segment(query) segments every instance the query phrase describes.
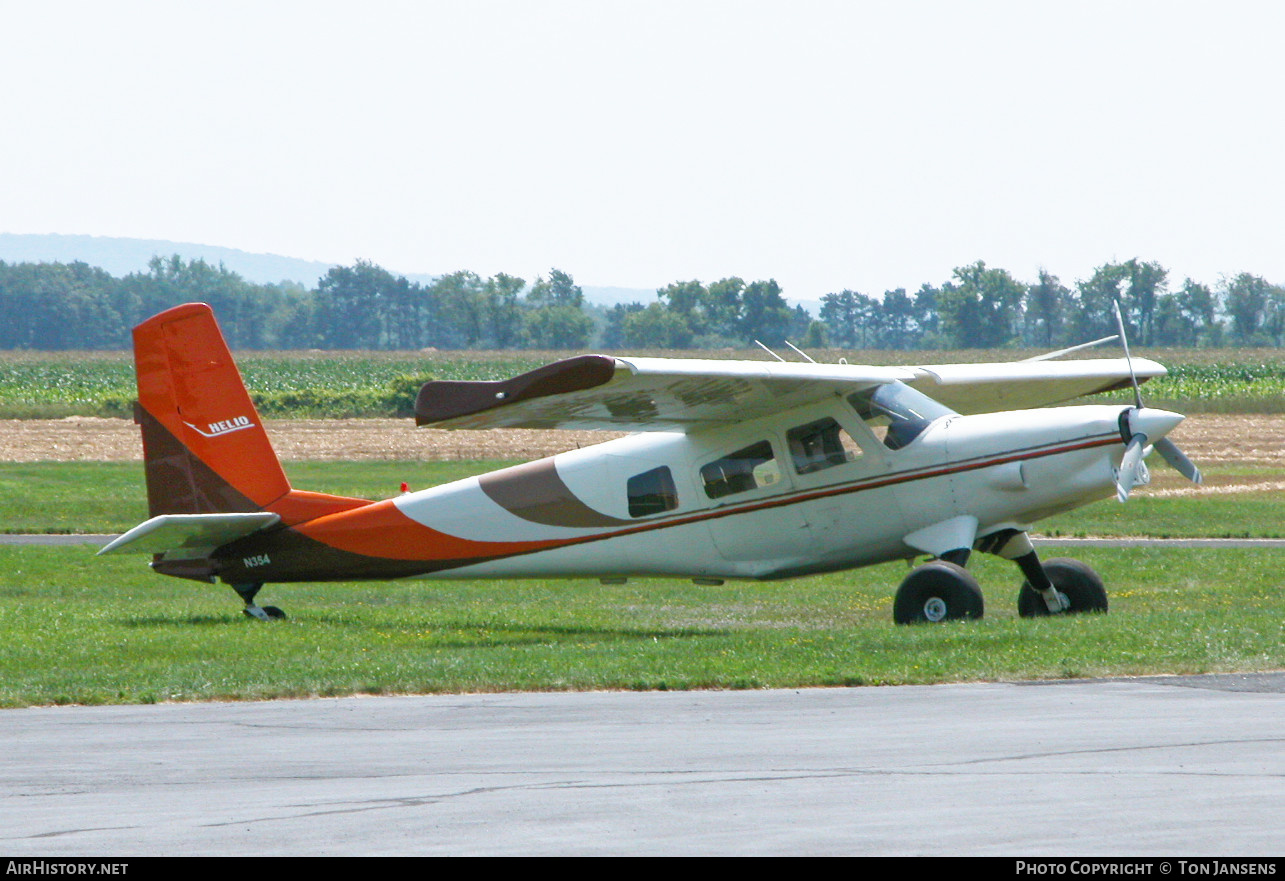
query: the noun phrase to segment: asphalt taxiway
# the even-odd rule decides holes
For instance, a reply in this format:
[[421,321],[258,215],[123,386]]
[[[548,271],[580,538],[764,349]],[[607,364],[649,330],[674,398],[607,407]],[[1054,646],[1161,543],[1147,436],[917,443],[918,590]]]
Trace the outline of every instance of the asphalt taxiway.
[[0,711],[0,849],[14,856],[277,855],[728,855],[1277,856],[1285,844],[1285,673],[1247,675],[873,688],[705,692],[501,694],[97,707],[50,707]]

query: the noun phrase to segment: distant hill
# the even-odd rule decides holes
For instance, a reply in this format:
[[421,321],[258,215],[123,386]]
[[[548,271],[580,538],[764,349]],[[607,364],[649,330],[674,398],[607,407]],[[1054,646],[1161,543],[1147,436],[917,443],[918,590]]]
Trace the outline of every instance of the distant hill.
[[214,266],[220,263],[247,280],[259,284],[271,284],[289,280],[311,287],[335,265],[268,254],[257,254],[224,247],[166,241],[77,235],[40,235],[0,233],[0,260],[7,262],[52,262],[69,263],[79,261],[101,268],[119,278],[134,272],[146,272],[149,261],[155,256],[169,257],[176,254],[186,260],[202,259]]

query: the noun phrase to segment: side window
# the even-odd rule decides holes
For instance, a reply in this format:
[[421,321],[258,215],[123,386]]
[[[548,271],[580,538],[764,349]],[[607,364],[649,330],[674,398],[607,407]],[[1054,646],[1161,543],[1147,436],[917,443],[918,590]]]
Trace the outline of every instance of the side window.
[[861,449],[846,431],[832,418],[826,417],[787,431],[787,444],[796,473],[805,474],[823,470],[853,461],[862,454]]
[[713,499],[770,485],[779,481],[780,473],[770,443],[766,441],[761,441],[707,464],[700,469],[702,483],[709,498]]
[[661,466],[629,478],[627,482],[628,510],[632,517],[643,517],[661,513],[678,507],[677,492],[670,468],[666,466]]

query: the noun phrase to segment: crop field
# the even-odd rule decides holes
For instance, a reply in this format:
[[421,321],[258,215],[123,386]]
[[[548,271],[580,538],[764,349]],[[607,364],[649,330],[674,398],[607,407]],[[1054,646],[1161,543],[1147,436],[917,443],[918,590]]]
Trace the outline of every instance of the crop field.
[[[435,352],[322,352],[240,353],[236,359],[262,415],[275,418],[336,418],[390,416],[406,413],[420,382],[428,378],[490,380],[505,379],[574,353],[544,352]],[[54,353],[7,352],[0,355],[0,418],[59,418],[71,415],[128,417],[135,393],[132,360],[125,352]],[[1161,361],[1171,373],[1146,385],[1147,402],[1190,412],[1285,412],[1285,354],[1279,350],[1170,350],[1136,353]],[[827,351],[818,353],[818,360],[876,364],[917,364],[1016,360],[1033,353],[1012,350],[954,352]],[[682,357],[765,359],[764,352],[664,352]],[[1113,358],[1119,353],[1108,347],[1094,354]]]

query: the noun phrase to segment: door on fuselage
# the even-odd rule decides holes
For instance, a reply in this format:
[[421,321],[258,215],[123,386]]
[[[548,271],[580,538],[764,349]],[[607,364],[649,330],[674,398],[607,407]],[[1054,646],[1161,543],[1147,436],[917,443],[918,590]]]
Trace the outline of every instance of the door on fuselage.
[[845,403],[835,403],[800,413],[798,419],[784,431],[796,493],[802,500],[800,507],[811,533],[811,551],[816,569],[842,568],[881,559],[903,537],[902,517],[895,490],[884,479],[889,471],[891,455],[877,434]]
[[707,520],[711,538],[720,555],[729,562],[753,564],[781,559],[793,559],[807,552],[809,541],[807,520],[791,498],[792,483],[786,469],[782,467],[780,439],[766,430],[756,439],[697,461],[697,486],[715,515]]

